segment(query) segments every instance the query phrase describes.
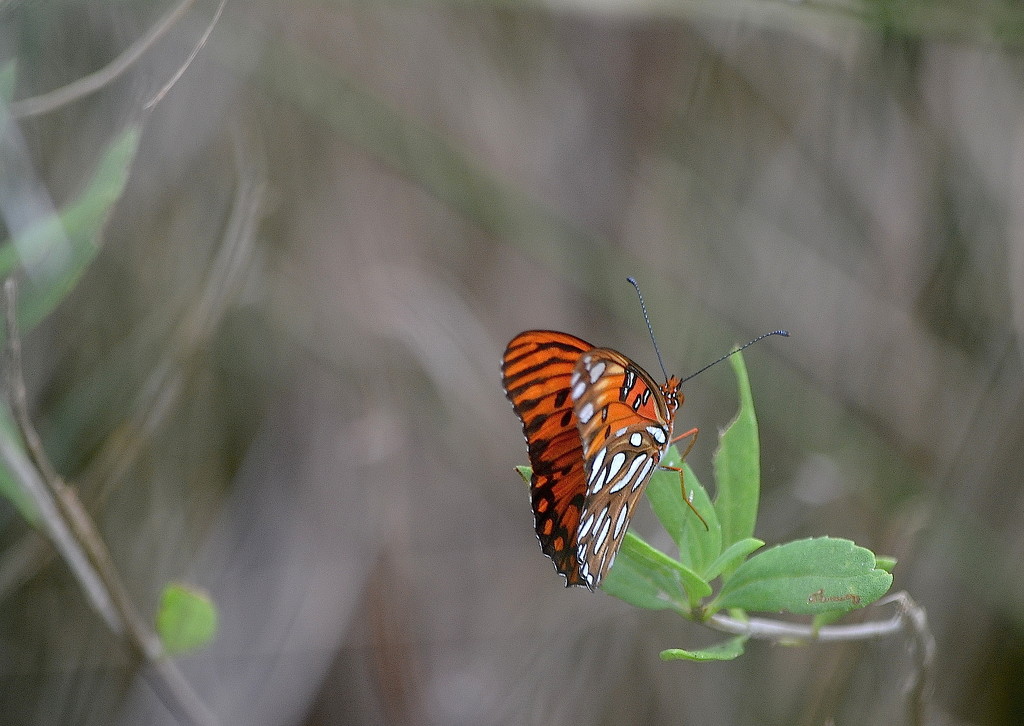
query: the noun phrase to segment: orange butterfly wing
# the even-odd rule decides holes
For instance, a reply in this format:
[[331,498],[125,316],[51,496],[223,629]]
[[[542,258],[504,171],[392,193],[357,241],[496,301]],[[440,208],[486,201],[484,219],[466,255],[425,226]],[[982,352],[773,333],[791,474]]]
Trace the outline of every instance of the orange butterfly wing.
[[586,493],[576,538],[581,580],[592,589],[596,588],[610,569],[636,506],[670,442],[674,413],[678,406],[678,379],[672,378],[663,386],[656,384],[648,373],[624,356],[612,350],[598,348],[583,354],[570,381],[571,391],[584,453]]
[[502,363],[504,389],[522,423],[532,467],[531,498],[537,535],[544,553],[551,558],[557,571],[565,577],[567,586],[582,585],[576,545],[576,535],[586,492],[582,441],[577,426],[569,384],[581,355],[594,348],[589,343],[570,335],[552,331],[527,331],[515,337],[507,346]]
[[502,365],[505,392],[522,422],[533,472],[531,495],[537,534],[545,554],[553,560],[556,570],[565,577],[567,586],[582,585],[594,590],[610,568],[637,503],[671,438],[672,419],[679,402],[677,397],[678,379],[673,378],[659,387],[643,369],[616,351],[596,348],[574,336],[551,331],[526,331],[510,341]]

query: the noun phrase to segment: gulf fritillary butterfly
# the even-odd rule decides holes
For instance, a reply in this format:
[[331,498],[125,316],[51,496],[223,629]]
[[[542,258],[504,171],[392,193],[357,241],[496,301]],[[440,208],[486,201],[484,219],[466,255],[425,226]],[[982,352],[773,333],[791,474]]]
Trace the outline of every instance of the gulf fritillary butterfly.
[[697,435],[696,427],[672,439],[674,414],[683,401],[680,378],[666,375],[666,383],[658,385],[645,370],[620,352],[595,346],[573,335],[547,330],[530,330],[515,336],[506,347],[502,364],[504,389],[522,423],[532,469],[531,495],[536,531],[543,550],[569,586],[584,586],[594,591],[609,571],[642,494],[671,442],[690,437],[691,448]]

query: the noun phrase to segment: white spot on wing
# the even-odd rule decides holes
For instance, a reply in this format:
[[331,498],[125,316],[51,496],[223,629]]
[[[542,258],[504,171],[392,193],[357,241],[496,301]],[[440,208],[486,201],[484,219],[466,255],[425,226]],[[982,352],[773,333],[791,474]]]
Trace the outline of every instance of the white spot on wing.
[[654,460],[648,457],[644,457],[646,461],[643,468],[634,481],[630,491],[636,491],[646,480],[654,465]]
[[628,509],[628,503],[625,503],[622,508],[617,519],[613,533],[613,539],[618,539],[625,523],[627,519]]
[[599,472],[603,464],[607,449],[602,446],[599,450],[592,463],[592,470],[591,479]]
[[648,426],[647,430],[658,444],[662,446],[667,442],[667,437],[664,428],[659,426]]
[[592,384],[597,382],[597,381],[604,372],[606,368],[606,365],[604,361],[600,361],[591,368],[589,372],[590,380]]
[[603,525],[598,535],[595,544],[595,551],[601,548],[605,541],[609,532],[611,522],[610,518],[605,517]]
[[609,464],[609,468],[606,480],[610,481],[610,480],[614,479],[624,464],[626,459],[626,454],[623,452],[617,452],[612,458]]
[[609,491],[610,494],[618,492],[627,486],[633,478],[638,468],[646,461],[651,460],[647,457],[643,456],[636,456],[634,459],[626,473]]
[[574,401],[579,399],[585,391],[586,385],[584,381],[579,381],[574,384],[572,388],[571,395]]
[[643,438],[641,432],[634,432],[630,437],[629,442],[631,446],[636,447],[640,447],[643,442]]
[[594,416],[594,407],[591,402],[587,402],[580,410],[577,414],[580,422],[586,424]]
[[[586,518],[578,531],[577,538],[583,538],[589,531],[594,522],[594,515],[592,514]],[[580,549],[581,557],[585,556],[586,545],[582,545]]]

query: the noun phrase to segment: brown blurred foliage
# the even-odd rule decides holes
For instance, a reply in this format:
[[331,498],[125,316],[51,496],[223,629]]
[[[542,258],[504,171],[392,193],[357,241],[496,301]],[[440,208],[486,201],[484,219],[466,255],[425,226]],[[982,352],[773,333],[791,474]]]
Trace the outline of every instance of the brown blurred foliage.
[[[101,150],[130,123],[143,130],[127,189],[105,227],[99,254],[59,307],[23,341],[32,412],[57,469],[82,492],[142,610],[151,611],[164,582],[183,579],[204,586],[221,606],[221,633],[208,649],[180,660],[185,675],[224,724],[744,724],[907,723],[908,641],[784,648],[753,643],[741,659],[723,664],[661,663],[659,649],[710,644],[716,636],[667,614],[636,611],[602,593],[566,591],[535,543],[527,493],[512,467],[526,458],[518,424],[499,386],[498,360],[506,340],[527,327],[559,328],[622,351],[658,370],[626,275],[640,279],[669,370],[684,375],[755,334],[785,326],[793,337],[761,344],[747,355],[762,434],[763,507],[757,535],[771,543],[809,535],[842,536],[899,559],[895,582],[927,609],[938,646],[930,714],[935,724],[1014,724],[1024,719],[1024,487],[1021,339],[1024,325],[1024,25],[1009,4],[924,6],[739,3],[232,3],[183,77],[150,111],[142,108],[186,59],[216,8],[204,1],[102,89],[47,113],[9,120],[24,138],[42,196],[58,208],[88,180]],[[171,723],[171,718],[42,539],[6,504],[0,512],[0,720],[14,724]],[[171,5],[95,1],[0,4],[2,58],[17,61],[16,102],[95,72],[146,32]],[[733,377],[722,365],[687,383],[678,425],[705,430],[689,461],[708,482],[715,435],[735,411]],[[647,511],[633,525],[655,544],[669,544]]]

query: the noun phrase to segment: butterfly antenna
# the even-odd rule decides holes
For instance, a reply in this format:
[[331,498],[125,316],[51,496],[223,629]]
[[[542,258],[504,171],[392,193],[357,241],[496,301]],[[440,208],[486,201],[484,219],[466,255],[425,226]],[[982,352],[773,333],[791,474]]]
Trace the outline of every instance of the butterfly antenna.
[[669,376],[664,365],[662,357],[656,341],[643,298],[637,281],[632,277],[627,277],[627,280],[635,289],[639,299],[642,311],[661,369],[666,380],[668,380]]
[[705,371],[711,367],[725,360],[731,356],[768,337],[775,335],[779,335],[785,337],[789,337],[788,331],[782,330],[776,330],[759,336],[745,344],[736,348],[725,355],[683,379],[680,383],[687,381],[699,374]]

